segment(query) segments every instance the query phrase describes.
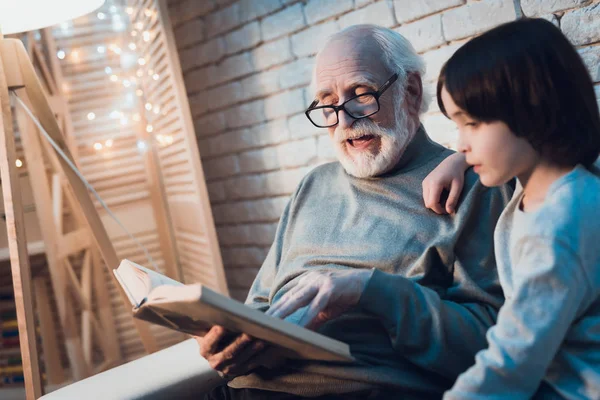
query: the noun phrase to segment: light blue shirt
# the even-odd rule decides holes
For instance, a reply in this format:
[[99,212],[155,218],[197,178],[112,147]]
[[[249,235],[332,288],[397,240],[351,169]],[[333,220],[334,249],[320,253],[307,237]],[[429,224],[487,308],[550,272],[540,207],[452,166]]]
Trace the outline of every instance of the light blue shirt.
[[522,190],[518,190],[500,218],[494,235],[496,259],[501,283],[506,300],[498,316],[497,324],[487,332],[488,348],[477,353],[475,365],[461,375],[451,390],[445,394],[444,399],[525,399],[532,398],[600,399],[600,179],[582,166],[578,166],[552,184],[541,207],[532,212],[521,212]]

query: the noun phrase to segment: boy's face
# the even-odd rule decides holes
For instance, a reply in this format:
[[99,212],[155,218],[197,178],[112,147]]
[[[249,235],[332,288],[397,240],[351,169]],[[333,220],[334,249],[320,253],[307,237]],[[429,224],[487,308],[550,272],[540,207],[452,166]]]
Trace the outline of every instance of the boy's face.
[[448,116],[457,124],[459,132],[458,151],[465,153],[467,164],[474,166],[474,171],[479,175],[481,183],[489,187],[504,184],[514,177],[524,176],[532,171],[538,158],[537,154],[530,144],[524,139],[515,136],[506,124],[500,121],[488,122],[482,122],[475,119],[466,112],[457,106],[444,86],[441,93],[443,103]]

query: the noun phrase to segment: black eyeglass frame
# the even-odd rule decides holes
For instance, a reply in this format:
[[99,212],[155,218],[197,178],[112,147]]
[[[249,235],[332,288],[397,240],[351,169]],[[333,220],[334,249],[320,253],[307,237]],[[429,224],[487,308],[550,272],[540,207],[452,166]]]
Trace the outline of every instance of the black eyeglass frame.
[[[336,126],[339,122],[339,111],[342,110],[346,112],[350,117],[357,120],[369,117],[377,113],[380,109],[379,99],[383,94],[398,78],[398,73],[394,73],[376,92],[367,92],[354,96],[347,100],[339,106],[332,105],[316,106],[319,101],[318,99],[314,100],[304,113],[312,124],[319,128],[326,128]],[[356,117],[345,108],[345,104],[358,98],[369,95],[374,97],[377,103],[377,110],[367,115]],[[327,108],[335,110],[336,118],[336,123],[323,126],[319,125],[312,120],[309,115],[311,111]]]

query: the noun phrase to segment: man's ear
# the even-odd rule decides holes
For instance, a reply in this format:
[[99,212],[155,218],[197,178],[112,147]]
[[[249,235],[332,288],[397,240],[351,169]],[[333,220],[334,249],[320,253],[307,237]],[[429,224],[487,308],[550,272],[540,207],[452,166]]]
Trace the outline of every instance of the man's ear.
[[407,77],[407,80],[405,92],[405,99],[407,107],[409,114],[413,117],[418,118],[422,100],[423,92],[422,80],[419,74],[415,72],[410,72]]

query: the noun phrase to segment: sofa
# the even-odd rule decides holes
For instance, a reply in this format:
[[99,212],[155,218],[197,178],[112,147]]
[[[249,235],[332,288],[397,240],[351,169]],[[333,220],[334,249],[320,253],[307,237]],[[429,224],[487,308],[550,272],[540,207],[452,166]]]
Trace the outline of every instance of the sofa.
[[200,394],[226,382],[217,372],[210,367],[207,361],[200,356],[198,345],[195,339],[189,339],[178,344],[87,378],[56,390],[39,398],[45,400],[90,400],[94,399],[109,400],[141,399],[150,400],[167,399],[198,399]]

